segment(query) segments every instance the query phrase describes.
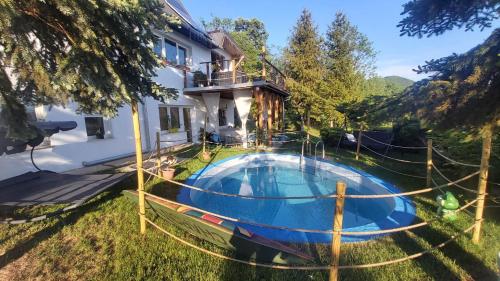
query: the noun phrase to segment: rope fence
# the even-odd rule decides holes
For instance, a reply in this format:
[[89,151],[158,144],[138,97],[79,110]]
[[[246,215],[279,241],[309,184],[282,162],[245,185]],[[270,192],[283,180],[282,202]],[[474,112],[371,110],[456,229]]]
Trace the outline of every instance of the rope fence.
[[[161,227],[146,217],[146,222],[173,239],[183,244],[206,254],[219,258],[252,266],[285,270],[331,270],[332,266],[330,265],[310,265],[306,266],[292,265],[287,265],[269,264],[243,260],[231,257],[208,250],[187,241],[171,233]],[[423,256],[445,246],[462,235],[468,233],[475,227],[478,222],[476,222],[460,232],[453,235],[447,240],[428,249],[402,258],[386,261],[375,263],[351,265],[340,265],[336,267],[339,269],[359,269],[377,267],[389,265],[407,261]]]
[[[375,194],[346,194],[346,184],[340,181],[337,182],[336,193],[315,195],[297,196],[258,196],[238,194],[206,189],[186,184],[164,177],[158,171],[154,172],[155,167],[147,169],[138,164],[138,174],[147,173],[150,177],[156,177],[180,187],[195,191],[213,195],[253,200],[335,199],[334,225],[332,229],[310,229],[279,226],[249,221],[211,212],[164,198],[145,192],[143,186],[139,185],[139,200],[141,224],[141,233],[144,233],[146,222],[175,240],[185,245],[207,254],[223,259],[254,266],[277,269],[292,270],[330,270],[330,280],[338,280],[338,269],[356,269],[376,267],[399,263],[420,257],[442,247],[455,240],[460,236],[474,229],[473,241],[477,244],[479,230],[483,220],[482,215],[486,192],[484,192],[487,182],[484,177],[488,165],[483,164],[483,159],[480,165],[465,163],[453,159],[447,156],[432,145],[432,140],[428,140],[427,147],[393,145],[362,134],[361,129],[357,141],[356,161],[362,156],[378,167],[403,176],[427,180],[426,186],[407,192]],[[342,226],[344,203],[344,199],[379,199],[412,196],[418,195],[438,190],[443,193],[442,189],[454,187],[477,195],[477,197],[451,212],[455,214],[462,212],[468,212],[467,208],[476,207],[476,213],[474,223],[460,232],[450,236],[448,240],[417,253],[396,259],[366,264],[339,265],[340,254],[341,236],[373,236],[403,232],[427,226],[442,219],[442,215],[435,215],[425,220],[408,225],[386,229],[359,231],[344,230]],[[145,196],[196,211],[235,223],[265,228],[306,233],[315,233],[332,235],[332,262],[328,265],[285,265],[244,260],[214,252],[187,241],[164,229],[146,216],[144,204]],[[468,167],[480,168],[479,170],[455,180],[451,180],[433,163],[432,158],[433,152],[452,164]],[[379,158],[392,160],[400,163],[425,165],[426,176],[401,172],[387,167],[376,162]],[[401,149],[427,150],[427,161],[417,161],[398,158],[386,155],[390,147]],[[219,148],[240,146],[247,150],[259,149],[258,145],[248,149],[242,142],[232,143],[219,143],[203,139],[203,154],[206,144],[215,145]],[[273,147],[272,144],[286,144],[301,141],[310,143],[309,134],[306,139],[267,140],[272,149],[292,149],[288,147]],[[362,143],[363,137],[387,147],[385,155]],[[480,174],[478,192],[459,184],[468,180]],[[361,147],[378,157],[367,157],[359,152]],[[434,170],[446,183],[438,184],[432,174]],[[199,156],[200,152],[191,158],[183,161],[188,161]],[[493,205],[488,207],[496,208],[500,205]],[[484,154],[485,143],[483,143],[483,158]],[[143,179],[143,175],[138,177]],[[148,161],[152,158],[151,154]]]
[[427,147],[413,146],[415,147],[408,146],[404,146],[394,145],[377,140],[368,136],[364,134],[362,134],[362,137],[366,138],[383,145],[390,147],[405,149],[427,149]]
[[[334,230],[305,229],[303,228],[295,228],[265,224],[249,221],[247,221],[215,213],[205,210],[197,208],[193,206],[174,201],[145,192],[144,194],[149,197],[186,208],[200,212],[223,219],[233,222],[271,229],[309,233],[334,234]],[[432,219],[411,225],[396,228],[370,231],[335,231],[340,234],[350,236],[364,236],[386,234],[419,228],[430,224],[439,220],[439,216],[432,218]],[[469,202],[455,211],[456,214],[460,213],[478,201],[477,199]]]
[[375,154],[384,158],[385,158],[399,162],[405,163],[416,164],[426,164],[426,162],[422,161],[414,161],[401,159],[388,156],[375,151],[366,146],[361,144],[362,147],[367,150]]
[[405,176],[422,179],[424,179],[427,177],[418,175],[405,173],[394,170],[386,167],[374,161],[362,154],[359,155],[367,160],[370,160],[370,164],[371,163],[383,169],[400,175]]
[[[235,194],[209,190],[185,184],[159,175],[152,172],[147,169],[141,169],[146,173],[160,178],[168,182],[193,190],[205,193],[229,197],[234,197],[246,199],[275,200],[307,199],[314,199],[337,198],[336,194],[315,195],[307,196],[256,196]],[[480,173],[478,170],[477,172],[470,174],[452,182],[450,182],[434,187],[424,188],[413,191],[397,193],[377,194],[365,195],[351,194],[347,194],[342,197],[346,198],[367,199],[375,199],[399,197],[420,194],[430,192],[440,188],[449,187],[473,177]]]
[[465,163],[461,162],[458,161],[448,157],[441,152],[437,149],[434,147],[432,147],[432,150],[437,154],[446,160],[453,164],[458,165],[469,167],[476,167],[476,168],[480,167],[480,165],[472,164]]

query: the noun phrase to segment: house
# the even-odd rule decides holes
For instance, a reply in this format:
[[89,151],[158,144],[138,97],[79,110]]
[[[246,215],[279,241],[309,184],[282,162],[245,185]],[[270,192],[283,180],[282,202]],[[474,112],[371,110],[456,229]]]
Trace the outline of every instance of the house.
[[[164,0],[165,11],[177,15],[181,20],[181,26],[173,26],[173,31],[167,33],[157,30],[158,42],[152,42],[153,51],[164,60],[165,66],[157,70],[156,81],[167,87],[179,89],[179,97],[162,103],[151,98],[147,98],[139,105],[143,151],[150,151],[156,147],[156,133],[160,132],[161,143],[162,147],[186,143],[197,143],[207,120],[206,127],[208,132],[216,132],[229,142],[239,142],[246,146],[248,135],[247,123],[252,101],[256,100],[259,110],[257,127],[262,130],[267,127],[275,127],[282,122],[284,98],[288,95],[284,87],[284,75],[263,57],[263,68],[261,77],[250,77],[241,71],[241,64],[244,60],[243,52],[228,34],[218,31],[207,33],[195,23],[180,0]],[[120,108],[117,116],[111,119],[98,115],[77,114],[75,103],[65,107],[55,106],[41,106],[31,110],[32,119],[47,121],[76,121],[77,129],[53,135],[34,151],[34,157],[38,166],[42,169],[60,172],[124,157],[134,154],[134,141],[130,106]],[[0,180],[18,175],[33,170],[29,150],[21,153],[0,155]]]

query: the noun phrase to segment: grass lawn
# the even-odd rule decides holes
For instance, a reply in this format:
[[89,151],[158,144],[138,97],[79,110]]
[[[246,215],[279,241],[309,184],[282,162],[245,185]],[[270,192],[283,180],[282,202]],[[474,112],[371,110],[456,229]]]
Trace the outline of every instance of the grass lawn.
[[[145,236],[139,235],[138,207],[119,193],[124,189],[135,189],[136,185],[133,178],[102,194],[73,213],[64,215],[57,219],[17,226],[0,225],[0,280],[227,280],[328,280],[328,272],[286,271],[256,268],[218,259],[182,245],[149,226]],[[500,225],[493,209],[487,209],[481,242],[478,246],[471,243],[469,234],[462,236],[442,249],[414,260],[377,268],[341,271],[341,280],[496,280],[496,256],[500,248]],[[461,213],[458,220],[452,223],[436,222],[431,225],[366,242],[342,245],[342,255],[341,264],[363,264],[400,258],[423,250],[447,240],[449,236],[472,224],[474,217],[466,213]],[[399,176],[375,166],[372,157],[368,156],[362,161],[355,161],[351,151],[342,151],[334,155],[330,147],[328,155],[336,161],[365,170],[395,184],[403,190],[410,190],[424,186],[424,181]],[[433,218],[436,210],[434,199],[437,193],[413,197],[417,207],[418,221]],[[178,166],[176,179],[182,181],[195,171],[205,166],[207,162],[195,159]],[[147,189],[153,193],[164,196],[173,196],[178,191],[175,187],[153,180],[148,182]],[[220,250],[183,232],[171,225],[163,226],[189,241],[221,253],[230,254]],[[241,149],[214,149],[212,162],[234,155],[248,152]],[[327,264],[329,260],[328,244],[314,247],[318,263]],[[384,165],[403,172],[418,173],[425,169],[384,161]],[[182,153],[185,158],[199,153],[199,146]],[[296,144],[281,152],[297,151],[301,146]],[[470,197],[457,192],[461,202]],[[404,155],[405,158],[420,158],[424,155]],[[38,210],[19,210],[25,213],[35,212]],[[473,187],[476,180],[465,183]]]

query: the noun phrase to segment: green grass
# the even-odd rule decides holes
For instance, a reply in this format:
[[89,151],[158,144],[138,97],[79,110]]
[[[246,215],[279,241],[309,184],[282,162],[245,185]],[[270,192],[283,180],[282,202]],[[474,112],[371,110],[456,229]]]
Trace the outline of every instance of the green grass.
[[[21,280],[243,280],[328,280],[328,272],[283,271],[257,268],[217,259],[182,245],[149,226],[145,236],[139,235],[139,223],[136,205],[122,196],[120,190],[136,188],[135,179],[132,178],[89,202],[76,212],[43,222],[16,226],[0,226],[0,279]],[[341,271],[341,280],[495,280],[496,254],[500,249],[498,217],[488,208],[481,242],[478,246],[470,243],[470,235],[462,236],[442,249],[414,260],[378,268]],[[404,232],[367,242],[342,245],[341,264],[359,264],[383,261],[402,257],[421,251],[444,241],[473,222],[473,217],[463,212],[454,223],[439,222],[413,231]],[[374,159],[369,156],[364,161],[355,161],[351,151],[342,151],[338,154],[328,153],[334,160],[362,169],[383,178],[405,190],[422,187],[423,181],[398,176],[373,165]],[[178,166],[176,179],[182,181],[195,171],[214,161],[245,152],[240,149],[214,149],[211,161],[203,161],[196,158]],[[434,198],[437,193],[414,197],[419,220],[426,220],[434,217],[436,208]],[[148,181],[147,190],[166,197],[176,196],[177,188],[154,180]],[[171,225],[162,226],[191,242],[221,253],[232,254],[220,250],[208,243],[194,238]],[[328,245],[310,247],[319,263],[327,264],[329,260]],[[383,161],[379,163],[404,172],[423,173],[422,169]],[[201,148],[181,152],[184,157],[194,156]],[[301,144],[294,144],[282,153],[300,150]],[[404,155],[405,158],[421,159],[422,155]],[[467,196],[457,193],[462,202]]]

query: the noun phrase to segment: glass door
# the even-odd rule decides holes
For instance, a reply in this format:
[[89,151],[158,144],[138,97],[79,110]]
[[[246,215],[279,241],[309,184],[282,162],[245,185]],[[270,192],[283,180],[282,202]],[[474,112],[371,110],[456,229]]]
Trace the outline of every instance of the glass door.
[[183,108],[183,113],[184,125],[187,136],[187,142],[192,142],[192,132],[191,123],[190,108]]

